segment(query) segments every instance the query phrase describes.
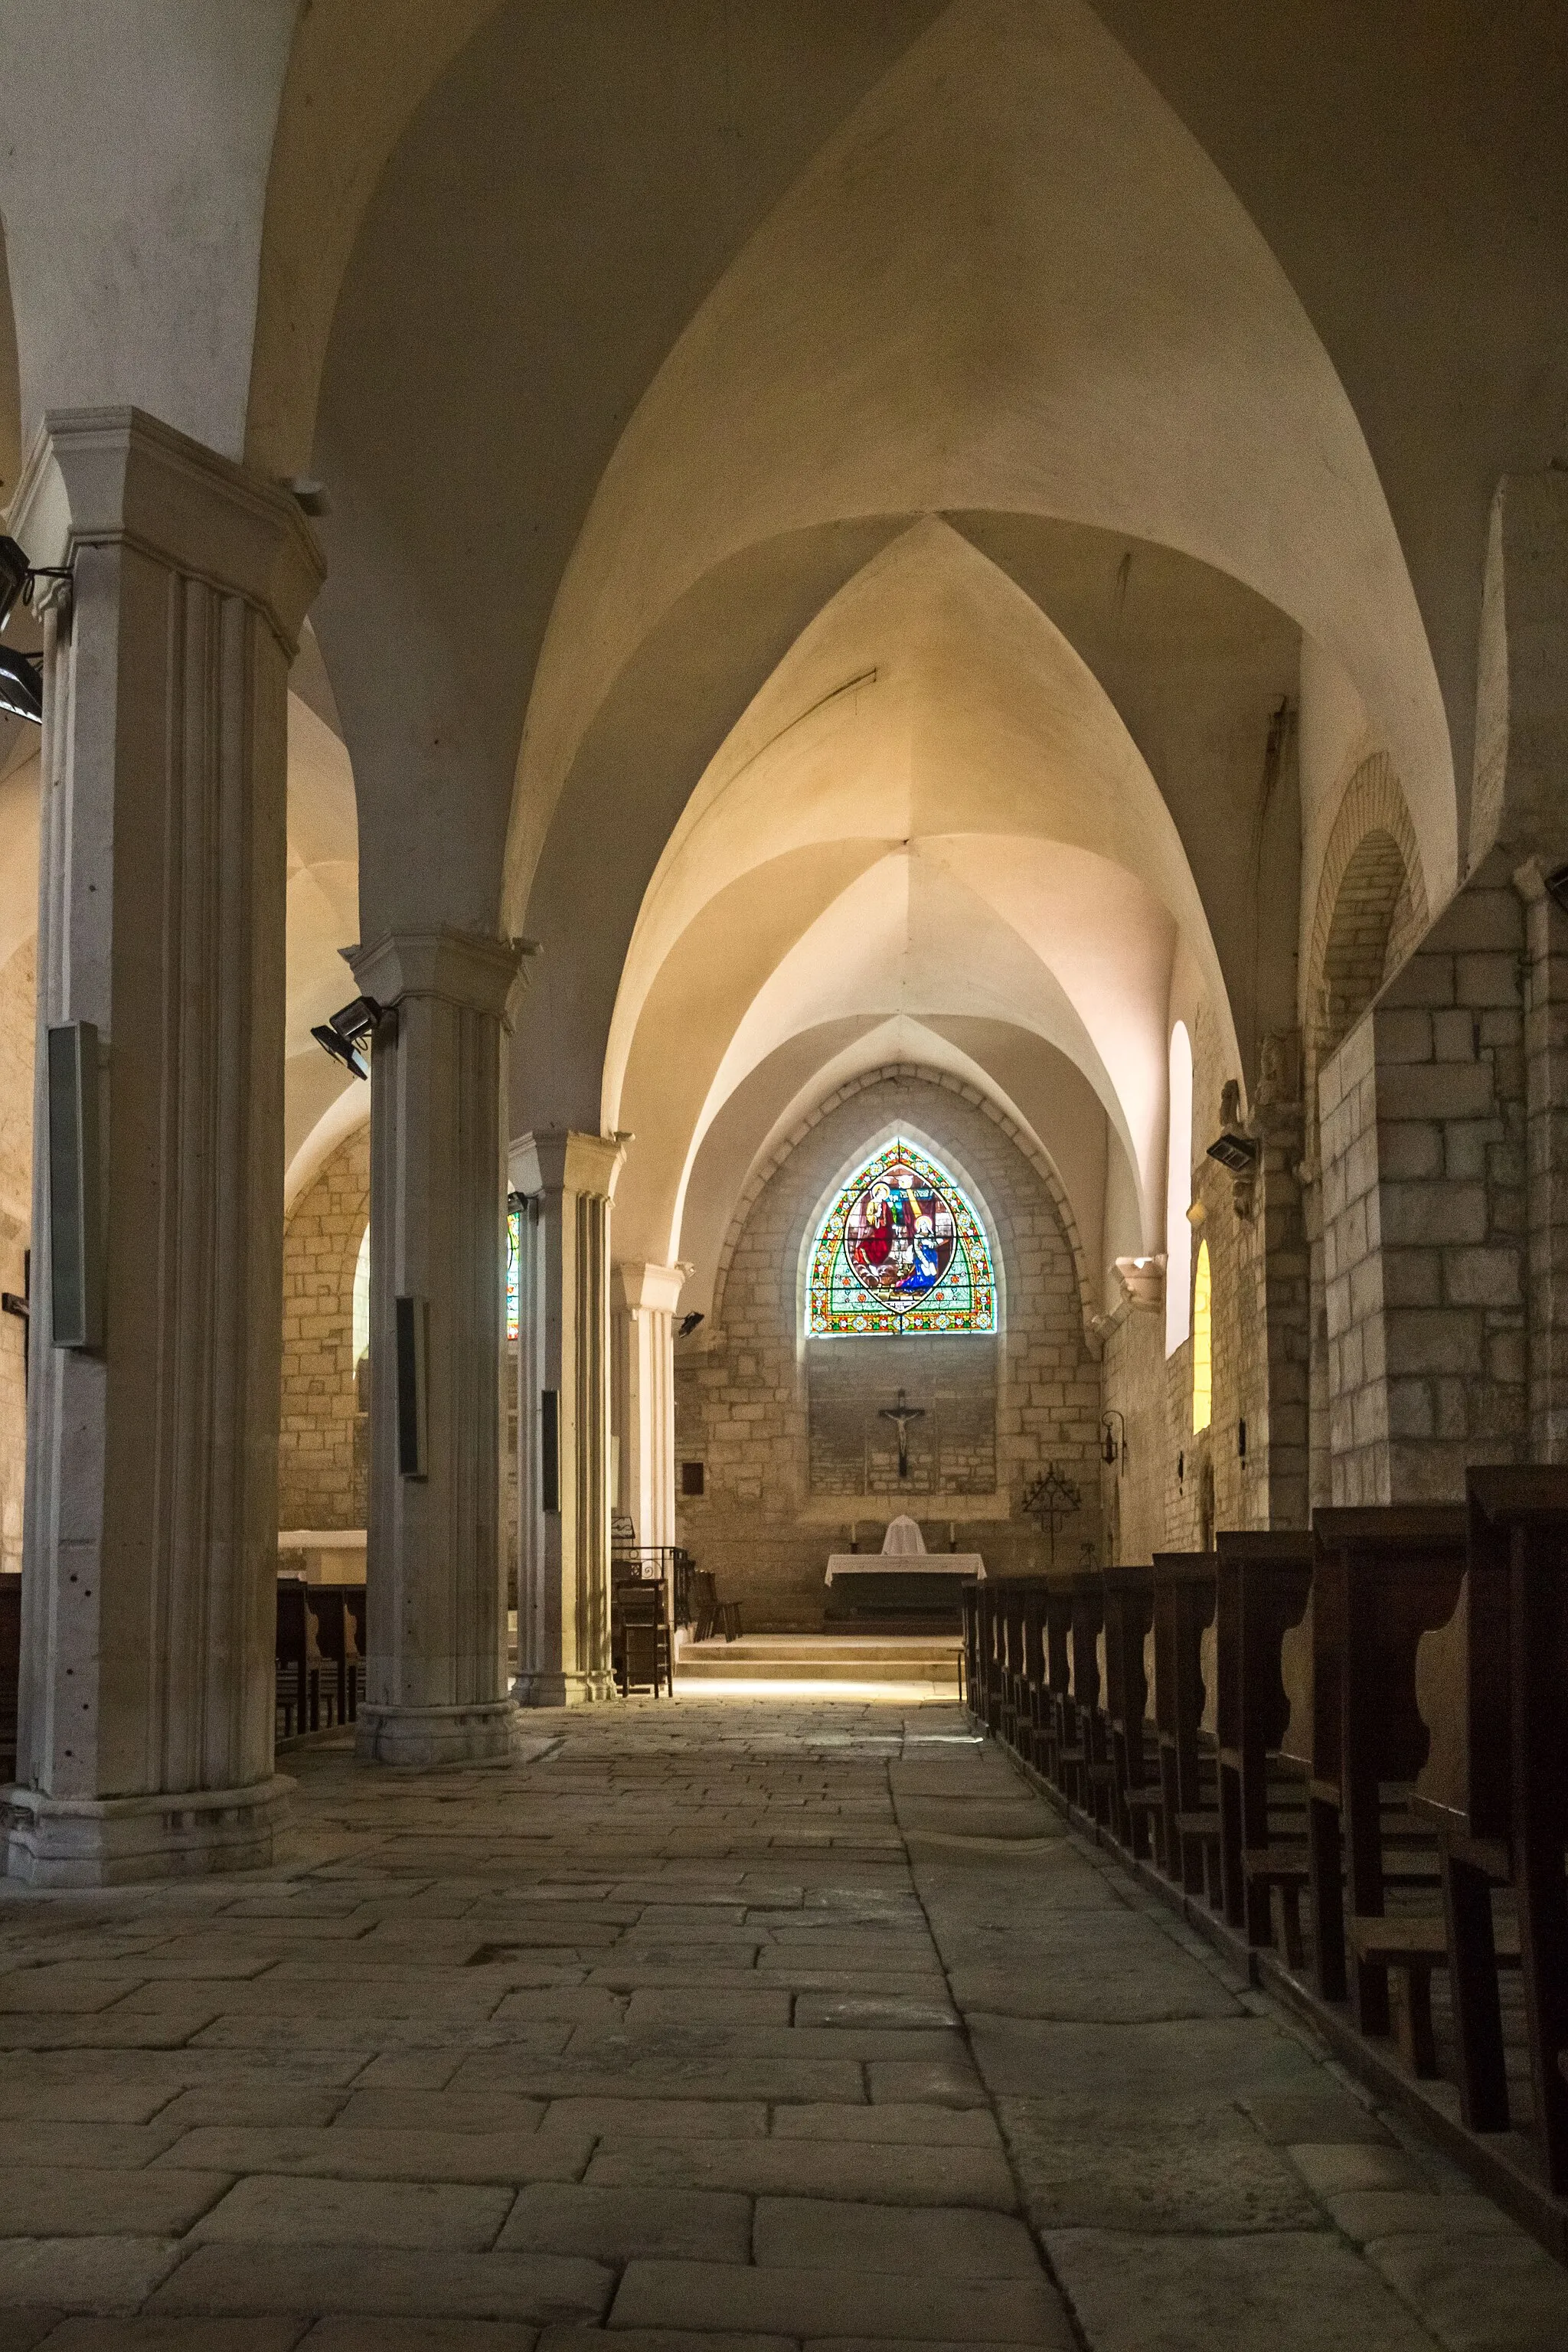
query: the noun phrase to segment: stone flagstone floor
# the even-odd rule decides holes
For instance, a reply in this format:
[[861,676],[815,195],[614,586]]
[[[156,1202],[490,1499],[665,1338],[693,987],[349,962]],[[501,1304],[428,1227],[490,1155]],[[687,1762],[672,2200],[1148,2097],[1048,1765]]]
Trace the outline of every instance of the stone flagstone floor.
[[860,2352],[897,2345],[1091,2347],[1091,2352],[1531,2352],[1568,2345],[1568,2275],[1400,2125],[1372,2111],[1297,2025],[1227,1975],[1209,1949],[1070,1836],[954,1707],[690,1698],[531,1719],[528,1752],[507,1770],[418,1774],[363,1770],[341,1744],[297,1755],[299,1835],[291,1861],[267,1874],[88,1896],[0,1892],[0,2347],[56,2352],[584,2352],[607,2337],[617,2352]]

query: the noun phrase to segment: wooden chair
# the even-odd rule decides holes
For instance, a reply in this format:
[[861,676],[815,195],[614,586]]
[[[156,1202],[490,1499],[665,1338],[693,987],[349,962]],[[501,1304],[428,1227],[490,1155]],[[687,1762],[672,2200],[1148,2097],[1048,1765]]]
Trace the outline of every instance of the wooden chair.
[[1165,1874],[1191,1895],[1204,1895],[1215,1908],[1221,1907],[1220,1819],[1215,1792],[1205,1804],[1201,1757],[1206,1696],[1203,1673],[1204,1634],[1215,1622],[1216,1555],[1155,1553],[1152,1571],[1156,1725],[1162,1809],[1162,1862]]
[[0,1785],[15,1780],[16,1769],[21,1627],[21,1576],[15,1572],[0,1573]]
[[[1277,1899],[1268,1876],[1270,1768],[1288,1746],[1292,1710],[1282,1675],[1285,1639],[1300,1625],[1309,1607],[1315,1548],[1310,1532],[1226,1531],[1215,1538],[1216,1730],[1222,1885],[1226,1917],[1256,1948],[1269,1943],[1275,1899],[1280,1901],[1280,1947],[1290,1966],[1301,1965],[1299,1897],[1306,1877],[1304,1844],[1299,1869],[1280,1883]],[[1310,1759],[1304,1725],[1300,1740],[1302,1769]]]
[[[1312,1748],[1308,1811],[1308,1850],[1315,1973],[1320,1994],[1333,2000],[1350,1995],[1357,2025],[1369,2036],[1390,2032],[1390,1931],[1357,1928],[1347,1981],[1346,1883],[1352,1921],[1382,1920],[1385,1913],[1384,1784],[1412,1784],[1426,1758],[1428,1736],[1415,1698],[1416,1646],[1422,1634],[1445,1624],[1453,1614],[1465,1566],[1466,1513],[1463,1506],[1399,1506],[1317,1512],[1312,1617]],[[1420,1884],[1426,1874],[1405,1872],[1405,1885]]]
[[625,1581],[615,1589],[612,1598],[612,1667],[623,1697],[636,1689],[650,1689],[656,1698],[671,1687],[668,1616],[663,1582],[639,1580]]
[[1158,1776],[1150,1773],[1145,1728],[1149,1696],[1144,1647],[1152,1627],[1153,1589],[1152,1566],[1122,1566],[1103,1570],[1106,1651],[1106,1706],[1110,1741],[1112,1825],[1115,1836],[1136,1859],[1147,1856],[1151,1849],[1151,1823],[1161,1812]]
[[700,1642],[709,1640],[720,1633],[727,1643],[742,1637],[740,1603],[720,1601],[712,1572],[692,1569],[689,1578],[689,1589],[694,1615],[694,1639]]

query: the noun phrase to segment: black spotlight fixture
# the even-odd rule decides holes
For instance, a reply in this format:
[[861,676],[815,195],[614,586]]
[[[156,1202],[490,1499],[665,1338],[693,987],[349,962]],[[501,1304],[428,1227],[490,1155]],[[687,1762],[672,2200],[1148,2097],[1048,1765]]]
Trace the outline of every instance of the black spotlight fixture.
[[[42,657],[0,646],[0,710],[40,726],[43,715]],[[4,631],[17,604],[31,604],[35,583],[40,579],[70,579],[68,569],[32,566],[24,550],[15,539],[0,534],[0,631]]]
[[331,1056],[342,1064],[357,1079],[369,1079],[370,1070],[363,1047],[384,1016],[384,1008],[374,1000],[362,995],[329,1017],[328,1023],[312,1027],[311,1034]]
[[0,711],[41,726],[43,712],[42,663],[40,658],[0,646]]
[[706,1318],[702,1310],[692,1310],[683,1317],[679,1327],[679,1336],[684,1338],[689,1335]]
[[1206,1156],[1214,1160],[1236,1175],[1247,1176],[1254,1170],[1259,1156],[1258,1141],[1226,1129],[1206,1150]]

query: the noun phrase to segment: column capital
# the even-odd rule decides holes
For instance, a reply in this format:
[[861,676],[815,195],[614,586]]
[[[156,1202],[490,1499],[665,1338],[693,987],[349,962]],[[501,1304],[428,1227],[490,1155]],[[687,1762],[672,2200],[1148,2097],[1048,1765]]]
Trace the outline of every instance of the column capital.
[[519,971],[521,944],[447,928],[385,933],[344,953],[362,991],[386,1007],[411,997],[432,997],[501,1018]]
[[693,1267],[682,1262],[672,1265],[623,1262],[615,1265],[613,1276],[613,1293],[616,1304],[632,1310],[648,1309],[673,1313],[679,1302],[679,1294]]
[[133,407],[49,411],[29,450],[13,509],[12,529],[37,562],[69,562],[79,549],[127,547],[250,604],[264,615],[285,654],[292,659],[303,617],[326,575],[325,557],[298,502],[288,490]]
[[564,1192],[612,1200],[629,1138],[595,1135],[562,1129],[534,1130],[511,1141],[509,1156],[510,1179],[513,1189],[531,1196],[552,1192]]

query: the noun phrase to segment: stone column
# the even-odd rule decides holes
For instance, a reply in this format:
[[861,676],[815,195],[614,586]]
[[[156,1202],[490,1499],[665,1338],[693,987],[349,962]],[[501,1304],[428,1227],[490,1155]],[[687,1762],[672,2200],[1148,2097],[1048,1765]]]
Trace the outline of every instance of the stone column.
[[367,1570],[370,1654],[357,1742],[362,1757],[419,1765],[503,1759],[512,1752],[517,1717],[506,1688],[505,1560],[501,1513],[505,1286],[505,1011],[519,963],[515,946],[449,929],[391,934],[353,952],[353,972],[363,992],[387,1010],[372,1046],[371,1248],[371,1468]]
[[[29,1402],[18,1785],[6,1794],[7,1868],[34,1883],[81,1885],[268,1863],[288,1786],[273,1776],[273,1678],[281,1269],[287,678],[300,625],[323,572],[312,536],[288,495],[134,409],[53,414],[28,458],[12,523],[36,561],[70,563],[75,577],[49,619],[41,857],[34,1203],[36,1321]],[[102,1266],[100,1302],[72,1345],[54,1345],[47,1031],[81,1024],[86,1118],[99,1143],[80,1191]]]
[[551,1129],[525,1136],[510,1148],[511,1183],[529,1202],[520,1286],[519,1414],[521,1544],[519,1602],[519,1676],[513,1693],[521,1704],[549,1706],[612,1696],[609,1653],[610,1491],[609,1214],[625,1147],[618,1139]]
[[614,1425],[619,1446],[616,1507],[633,1521],[640,1545],[669,1546],[675,1543],[674,1315],[689,1267],[626,1263],[616,1266],[613,1286],[614,1345]]

